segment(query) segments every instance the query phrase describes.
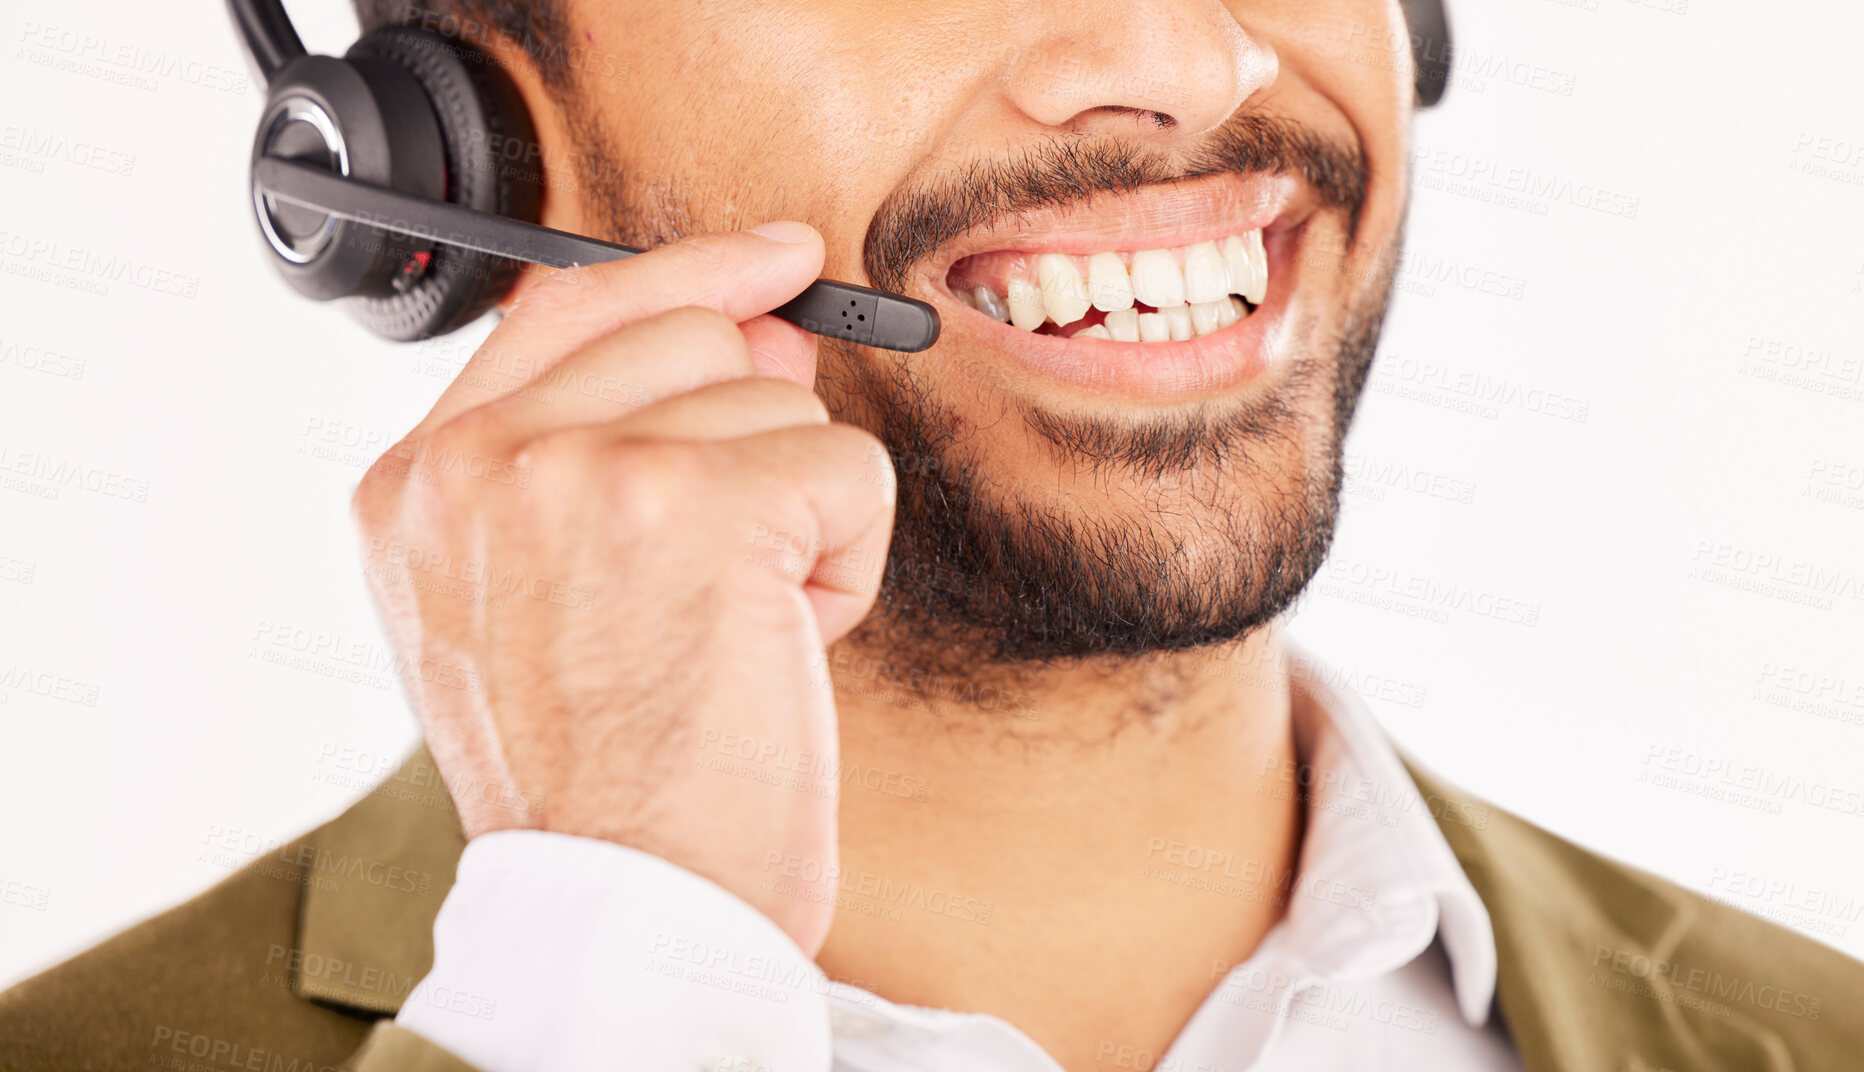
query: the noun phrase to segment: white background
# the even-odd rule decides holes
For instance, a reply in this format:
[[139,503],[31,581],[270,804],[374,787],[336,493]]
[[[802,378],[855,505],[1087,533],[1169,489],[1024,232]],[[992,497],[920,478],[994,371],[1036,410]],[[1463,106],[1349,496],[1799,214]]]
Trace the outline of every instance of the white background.
[[[1463,60],[1447,107],[1421,117],[1412,247],[1380,361],[1350,444],[1355,476],[1334,557],[1294,620],[1297,637],[1348,673],[1408,748],[1443,775],[1566,836],[1802,927],[1857,956],[1864,948],[1864,174],[1864,123],[1855,76],[1864,17],[1853,5],[1680,0],[1456,4]],[[142,502],[64,485],[55,499],[0,485],[0,986],[34,972],[226,876],[205,844],[232,831],[259,847],[325,820],[357,794],[326,750],[357,749],[391,760],[415,740],[397,683],[379,668],[356,683],[260,660],[254,641],[288,628],[387,655],[359,576],[346,500],[365,463],[423,414],[472,341],[404,349],[372,339],[337,310],[295,299],[260,255],[246,198],[246,154],[260,102],[217,6],[23,0],[0,20],[0,476],[34,454],[147,493]],[[75,251],[166,275],[117,278],[102,296],[35,277]],[[312,48],[341,50],[353,31],[346,4],[297,6]],[[153,76],[99,60],[125,49],[162,62]],[[330,429],[356,444],[334,458],[303,453]],[[59,697],[27,684],[62,679]]]

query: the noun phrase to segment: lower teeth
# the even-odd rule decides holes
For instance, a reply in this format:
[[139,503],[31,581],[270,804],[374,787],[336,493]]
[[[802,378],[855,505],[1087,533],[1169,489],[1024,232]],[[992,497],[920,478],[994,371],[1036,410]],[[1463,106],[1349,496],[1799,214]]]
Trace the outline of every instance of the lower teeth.
[[[1257,307],[1234,294],[1215,301],[1159,309],[1137,304],[1132,308],[1099,314],[1103,320],[1071,331],[1048,320],[1027,329],[1033,333],[1063,336],[1072,339],[1097,339],[1126,342],[1181,341],[1227,328],[1255,311]],[[1003,299],[987,286],[979,286],[968,291],[958,289],[953,292],[966,304],[1001,322],[1012,323],[1011,311]]]
[[1102,321],[1072,330],[1049,323],[1041,326],[1037,333],[1059,335],[1074,339],[1100,339],[1126,342],[1181,341],[1221,330],[1248,316],[1255,309],[1242,299],[1232,296],[1220,301],[1156,309],[1144,306],[1102,314]]

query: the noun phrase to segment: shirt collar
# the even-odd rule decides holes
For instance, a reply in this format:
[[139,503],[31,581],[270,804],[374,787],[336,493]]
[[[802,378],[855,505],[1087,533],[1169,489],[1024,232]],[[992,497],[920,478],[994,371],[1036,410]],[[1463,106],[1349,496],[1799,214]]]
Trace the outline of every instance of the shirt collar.
[[1282,785],[1305,800],[1307,821],[1295,891],[1281,929],[1288,948],[1318,973],[1336,977],[1359,977],[1400,967],[1439,937],[1451,966],[1451,979],[1461,1014],[1472,1027],[1486,1023],[1496,988],[1497,954],[1489,912],[1463,870],[1396,749],[1352,687],[1352,678],[1326,667],[1283,639],[1293,697],[1292,714],[1298,766],[1278,773]]
[[[1402,968],[1439,938],[1451,967],[1451,983],[1461,1015],[1474,1028],[1486,1024],[1497,985],[1497,954],[1490,916],[1437,825],[1432,810],[1386,734],[1353,689],[1353,681],[1282,640],[1293,700],[1291,708],[1297,764],[1290,769],[1263,771],[1263,791],[1295,793],[1305,804],[1306,823],[1299,862],[1288,884],[1286,915],[1241,970],[1267,971],[1327,982],[1366,978]],[[990,1017],[894,1004],[864,992],[831,995],[839,1037],[860,1037],[884,1024],[887,1045],[922,1045],[934,1035],[952,1044],[963,1034],[978,1044],[1012,1048],[1023,1037]]]
[[[1496,987],[1497,953],[1490,917],[1434,819],[1433,808],[1446,807],[1441,796],[1423,797],[1389,740],[1354,691],[1355,679],[1324,666],[1283,639],[1292,689],[1297,753],[1318,778],[1333,772],[1320,792],[1310,793],[1299,874],[1323,876],[1376,891],[1372,933],[1401,929],[1409,922],[1401,906],[1422,906],[1430,915],[1450,961],[1459,1010],[1471,1026],[1485,1023]],[[337,882],[313,873],[306,882],[298,935],[302,951],[418,979],[431,963],[431,923],[452,876],[464,839],[430,756],[423,746],[389,780],[295,848],[333,866],[390,861],[420,874],[419,897],[362,882]],[[400,1006],[400,994],[349,987],[299,972],[292,981],[299,996],[390,1015]],[[1325,925],[1331,901],[1324,895],[1292,898],[1289,916],[1307,926]],[[1291,942],[1309,960],[1352,949],[1352,942],[1304,948]],[[874,997],[868,1007],[899,1008]]]

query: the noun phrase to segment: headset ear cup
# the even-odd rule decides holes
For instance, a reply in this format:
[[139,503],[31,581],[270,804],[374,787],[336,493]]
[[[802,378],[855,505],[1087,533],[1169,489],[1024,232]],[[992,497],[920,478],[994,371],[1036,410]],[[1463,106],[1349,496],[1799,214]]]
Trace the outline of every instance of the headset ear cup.
[[[294,58],[277,72],[269,86],[266,112],[254,141],[252,162],[272,155],[322,166],[365,182],[431,198],[443,196],[445,181],[441,132],[432,112],[419,104],[422,88],[402,66],[371,59],[355,62],[308,55]],[[254,209],[282,274],[296,290],[318,300],[395,294],[394,277],[402,266],[429,247],[424,241],[386,232],[280,201],[254,187]]]
[[[370,58],[396,62],[409,71],[424,90],[444,141],[446,173],[445,200],[464,207],[534,223],[540,215],[543,185],[542,168],[534,128],[519,91],[488,54],[461,40],[413,27],[399,26],[373,30],[348,51],[350,60]],[[517,262],[453,246],[435,245],[423,275],[393,296],[357,300],[354,311],[369,327],[392,339],[413,340],[447,333],[471,323],[509,292],[521,267]]]
[[1446,91],[1451,72],[1452,54],[1451,29],[1443,0],[1401,0],[1414,59],[1416,97],[1419,107],[1429,108],[1439,103]]

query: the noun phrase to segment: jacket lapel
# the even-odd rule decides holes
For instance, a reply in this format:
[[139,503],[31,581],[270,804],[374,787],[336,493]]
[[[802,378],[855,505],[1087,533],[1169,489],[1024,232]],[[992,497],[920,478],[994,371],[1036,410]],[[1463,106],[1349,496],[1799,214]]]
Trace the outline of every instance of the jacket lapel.
[[298,854],[307,874],[298,935],[300,954],[292,986],[299,997],[378,1015],[394,1015],[432,965],[432,924],[453,881],[464,841],[452,802],[429,753],[423,746],[367,797],[308,837]]
[[1407,764],[1424,800],[1491,915],[1498,955],[1497,998],[1505,1023],[1528,1072],[1656,1072],[1667,1069],[1791,1072],[1793,1063],[1778,1035],[1737,1011],[1708,1012],[1689,994],[1678,994],[1654,964],[1671,962],[1696,918],[1695,899],[1680,888],[1576,847],[1445,785],[1407,759]]
[[[1793,1064],[1778,1036],[1736,1011],[1704,1012],[1647,965],[1671,960],[1695,919],[1694,898],[1668,883],[1588,853],[1450,787],[1406,759],[1420,794],[1491,915],[1498,955],[1497,1002],[1527,1072],[1661,1072],[1666,1069],[1793,1072]],[[393,1016],[432,966],[432,925],[453,879],[464,840],[446,787],[424,745],[370,795],[312,835],[297,852],[308,876],[301,912],[295,993],[306,999],[378,1016]]]

